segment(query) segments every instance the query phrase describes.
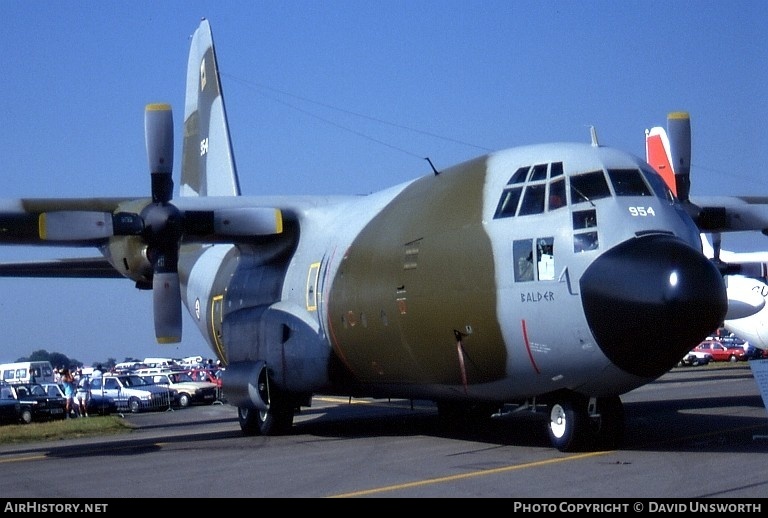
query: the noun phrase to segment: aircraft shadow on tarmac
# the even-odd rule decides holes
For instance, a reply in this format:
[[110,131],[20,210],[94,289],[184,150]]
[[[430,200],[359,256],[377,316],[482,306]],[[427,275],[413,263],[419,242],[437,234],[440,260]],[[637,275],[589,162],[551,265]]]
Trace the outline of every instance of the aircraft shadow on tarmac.
[[[768,432],[768,417],[760,395],[746,395],[672,399],[649,401],[625,402],[626,428],[624,444],[618,450],[669,451],[765,452],[767,441],[754,438]],[[304,410],[286,438],[302,435],[341,439],[357,439],[369,437],[394,437],[427,436],[484,443],[497,447],[512,446],[552,449],[545,432],[546,416],[542,411],[535,414],[529,411],[510,412],[454,427],[447,427],[430,403],[417,404],[411,407],[404,401],[389,403],[385,401],[366,404],[345,404]],[[206,420],[206,423],[226,423],[232,421],[232,429],[192,433],[191,427],[201,425],[193,420],[169,424],[141,426],[143,429],[164,428],[168,430],[167,437],[142,439],[129,436],[124,440],[111,438],[109,448],[102,448],[92,442],[81,445],[47,448],[47,455],[65,457],[99,455],[131,455],[159,450],[165,444],[182,443],[203,446],[208,442],[234,440],[267,440],[259,436],[247,438],[241,434],[234,413],[232,418]],[[267,438],[271,441],[280,441],[281,436]],[[182,432],[189,428],[191,433]]]

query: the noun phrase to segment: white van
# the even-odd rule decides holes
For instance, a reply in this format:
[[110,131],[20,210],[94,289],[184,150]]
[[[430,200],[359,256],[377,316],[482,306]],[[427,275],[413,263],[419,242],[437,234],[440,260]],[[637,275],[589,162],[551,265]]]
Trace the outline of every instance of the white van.
[[169,369],[177,366],[176,361],[170,358],[145,358],[142,363],[144,363],[147,367],[152,368],[164,368]]
[[49,361],[28,361],[22,362],[0,364],[0,375],[3,381],[10,383],[54,383],[53,367]]

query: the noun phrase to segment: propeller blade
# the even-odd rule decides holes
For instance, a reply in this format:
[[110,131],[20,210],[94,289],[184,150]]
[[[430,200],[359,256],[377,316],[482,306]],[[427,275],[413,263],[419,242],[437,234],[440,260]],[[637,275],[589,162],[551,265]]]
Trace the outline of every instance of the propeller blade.
[[217,209],[213,211],[185,211],[183,217],[184,235],[188,237],[185,241],[195,241],[194,235],[201,238],[211,237],[210,242],[224,240],[228,237],[243,236],[261,236],[279,234],[283,232],[283,222],[281,209],[261,207],[263,208],[247,208]]
[[172,177],[174,139],[172,110],[170,104],[148,104],[145,109],[145,138],[149,167],[152,178],[152,198],[155,203],[167,203],[172,197],[173,184]]
[[691,132],[690,117],[687,112],[674,112],[667,115],[667,130],[670,146],[670,153],[676,181],[677,195],[680,200],[685,202],[689,200],[690,186],[691,148]]
[[153,277],[153,304],[155,331],[157,342],[163,344],[180,342],[182,329],[181,296],[178,272],[155,272]]
[[92,211],[53,211],[40,214],[38,220],[38,230],[40,239],[52,241],[82,241],[106,239],[113,236],[128,235],[140,235],[144,228],[143,220],[138,214],[125,212],[116,213]]
[[38,221],[38,230],[40,239],[52,241],[73,241],[107,239],[113,235],[112,213],[106,212],[79,211],[58,211],[54,212],[40,213]]

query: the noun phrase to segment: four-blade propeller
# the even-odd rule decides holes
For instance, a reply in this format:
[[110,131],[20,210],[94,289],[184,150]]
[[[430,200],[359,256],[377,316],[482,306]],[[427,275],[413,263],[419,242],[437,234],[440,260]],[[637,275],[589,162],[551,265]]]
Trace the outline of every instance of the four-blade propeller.
[[146,148],[151,179],[152,201],[143,208],[140,213],[66,210],[40,213],[38,221],[40,239],[51,241],[79,243],[99,243],[118,236],[139,236],[145,247],[146,256],[152,266],[153,309],[156,338],[159,343],[175,343],[181,340],[182,320],[181,295],[178,268],[179,248],[182,241],[208,243],[247,239],[282,233],[282,212],[272,207],[234,207],[209,210],[181,210],[171,203],[173,191],[173,157],[174,140],[172,108],[167,104],[148,104],[145,111],[145,130]]

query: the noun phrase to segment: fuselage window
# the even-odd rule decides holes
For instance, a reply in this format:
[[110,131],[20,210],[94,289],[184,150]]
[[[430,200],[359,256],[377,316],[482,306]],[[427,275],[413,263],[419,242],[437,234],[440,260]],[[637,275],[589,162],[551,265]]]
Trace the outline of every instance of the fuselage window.
[[513,242],[513,256],[515,276],[515,282],[525,282],[534,280],[533,257],[533,239],[526,239],[524,240],[517,240]]
[[537,241],[537,260],[538,280],[554,280],[555,276],[554,258],[553,251],[553,243],[554,239],[551,236],[546,238],[539,238]]
[[610,191],[605,177],[602,171],[595,171],[570,177],[570,188],[571,204],[575,204],[583,202],[589,202],[610,196]]
[[586,251],[595,250],[599,247],[598,234],[596,230],[597,224],[597,217],[596,210],[590,209],[591,210],[577,211],[572,214],[574,234],[574,252],[578,253]]
[[607,169],[608,175],[613,185],[614,190],[617,196],[649,196],[652,194],[648,186],[643,179],[642,175],[638,169]]

